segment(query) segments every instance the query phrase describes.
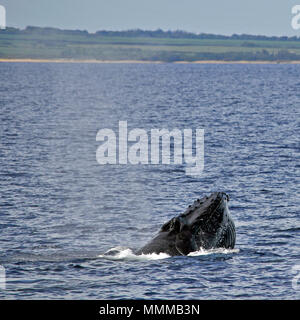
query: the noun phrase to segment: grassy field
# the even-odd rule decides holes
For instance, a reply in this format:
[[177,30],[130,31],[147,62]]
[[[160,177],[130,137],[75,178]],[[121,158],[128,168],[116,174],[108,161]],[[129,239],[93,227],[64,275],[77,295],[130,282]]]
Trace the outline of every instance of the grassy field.
[[296,39],[295,41],[273,40],[259,40],[221,39],[202,39],[150,37],[106,36],[80,32],[76,33],[60,31],[45,32],[41,27],[37,30],[0,30],[0,58],[5,59],[73,59],[122,60],[163,61],[169,62],[180,61],[215,60],[225,60],[229,61],[250,60],[285,61],[300,60],[300,41]]

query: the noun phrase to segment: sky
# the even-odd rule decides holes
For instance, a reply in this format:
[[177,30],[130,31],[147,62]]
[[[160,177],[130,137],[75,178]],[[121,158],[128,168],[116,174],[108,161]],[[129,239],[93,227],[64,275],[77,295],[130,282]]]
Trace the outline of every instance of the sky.
[[229,35],[247,33],[247,34],[300,36],[300,30],[294,30],[291,25],[292,16],[292,7],[300,4],[300,0],[167,0],[0,0],[0,4],[6,8],[6,25],[23,29],[27,26],[55,27],[63,29],[71,29],[86,30],[93,33],[99,30],[121,30],[136,29],[155,30],[159,28],[165,30],[183,30],[196,33],[209,33]]

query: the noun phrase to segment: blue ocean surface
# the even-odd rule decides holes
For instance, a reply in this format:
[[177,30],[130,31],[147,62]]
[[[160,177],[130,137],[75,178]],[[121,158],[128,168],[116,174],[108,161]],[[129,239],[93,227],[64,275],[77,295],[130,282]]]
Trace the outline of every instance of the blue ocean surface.
[[[300,143],[300,66],[285,64],[95,64],[50,63],[0,63],[0,263],[2,272],[1,299],[300,299],[300,225],[299,221]],[[97,132],[106,127],[117,133],[119,121],[127,121],[129,130],[140,128],[148,132],[152,129],[205,129],[204,170],[199,178],[186,175],[186,164],[100,165],[96,160],[96,151],[100,144],[96,139]],[[185,256],[170,257],[164,254],[143,256],[136,256],[133,251],[142,246],[156,234],[162,224],[174,216],[181,213],[195,200],[214,191],[224,191],[230,195],[229,207],[236,226],[237,238],[234,250],[201,251]]]

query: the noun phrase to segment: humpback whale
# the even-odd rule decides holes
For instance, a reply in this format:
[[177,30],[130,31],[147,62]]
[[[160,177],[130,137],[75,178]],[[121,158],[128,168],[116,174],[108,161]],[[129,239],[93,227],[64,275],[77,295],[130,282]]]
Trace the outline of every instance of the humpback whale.
[[236,236],[234,223],[230,215],[228,207],[229,196],[223,192],[215,192],[210,195],[197,200],[185,210],[185,212],[173,218],[164,224],[156,236],[147,244],[136,252],[137,255],[155,253],[166,253],[172,256],[181,255],[187,255],[191,252],[197,251],[202,248],[204,249],[225,248],[234,248]]

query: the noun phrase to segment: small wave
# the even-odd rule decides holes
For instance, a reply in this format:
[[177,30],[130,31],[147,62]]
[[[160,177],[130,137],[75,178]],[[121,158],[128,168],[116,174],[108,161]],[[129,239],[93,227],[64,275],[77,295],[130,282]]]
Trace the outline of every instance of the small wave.
[[130,248],[116,247],[110,249],[103,254],[99,255],[98,254],[98,258],[103,258],[111,260],[125,260],[130,261],[128,260],[135,261],[156,260],[165,259],[170,257],[170,255],[163,253],[155,254],[157,253],[136,255]]

